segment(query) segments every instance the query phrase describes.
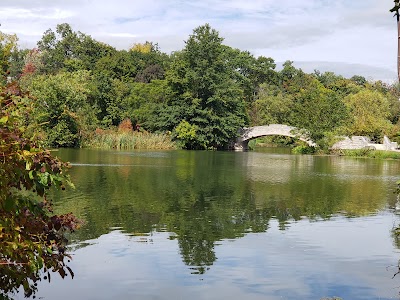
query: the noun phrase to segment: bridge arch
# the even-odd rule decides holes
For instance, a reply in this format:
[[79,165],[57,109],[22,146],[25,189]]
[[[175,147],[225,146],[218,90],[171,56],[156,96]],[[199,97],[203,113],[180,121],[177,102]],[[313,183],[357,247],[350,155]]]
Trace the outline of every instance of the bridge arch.
[[248,128],[244,128],[240,130],[240,134],[234,143],[233,148],[234,150],[239,151],[248,150],[248,142],[253,139],[260,137],[266,136],[277,135],[285,136],[297,138],[305,142],[310,146],[314,147],[317,145],[313,141],[309,139],[306,135],[297,133],[295,133],[299,131],[296,127],[280,124],[270,124],[270,125],[250,127]]

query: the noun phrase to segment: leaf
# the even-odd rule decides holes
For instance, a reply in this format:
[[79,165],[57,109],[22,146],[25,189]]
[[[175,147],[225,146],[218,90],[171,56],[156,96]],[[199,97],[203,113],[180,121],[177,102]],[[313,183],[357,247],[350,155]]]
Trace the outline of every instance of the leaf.
[[27,157],[31,156],[31,152],[27,150],[23,150],[22,153],[25,157]]
[[25,166],[26,170],[31,170],[32,166],[32,161],[28,160],[26,162],[26,168]]
[[6,124],[9,118],[9,116],[2,116],[4,117],[0,118],[0,124]]
[[48,178],[49,180],[48,175],[49,175],[46,171],[46,173],[39,174],[40,179],[39,182],[41,185],[46,186],[48,185]]
[[14,198],[8,197],[5,200],[4,205],[4,209],[9,212],[13,211],[15,208],[15,203],[13,199]]

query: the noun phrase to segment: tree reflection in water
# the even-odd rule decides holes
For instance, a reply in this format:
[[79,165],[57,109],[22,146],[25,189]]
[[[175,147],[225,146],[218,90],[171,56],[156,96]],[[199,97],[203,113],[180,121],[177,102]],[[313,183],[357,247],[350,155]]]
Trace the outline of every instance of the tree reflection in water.
[[121,227],[124,232],[149,234],[153,231],[169,231],[172,238],[177,239],[183,262],[191,268],[193,274],[203,274],[216,262],[215,245],[222,240],[239,238],[250,232],[267,232],[271,218],[279,220],[279,230],[285,230],[289,223],[306,218],[313,220],[326,220],[338,214],[350,217],[372,214],[381,209],[388,203],[395,203],[395,197],[381,197],[387,194],[387,187],[384,180],[372,180],[368,175],[372,167],[375,175],[390,171],[391,165],[378,164],[368,161],[355,161],[349,170],[342,170],[341,158],[261,155],[256,153],[240,154],[221,152],[204,152],[188,151],[156,152],[118,153],[87,150],[62,150],[59,154],[69,161],[90,164],[72,168],[71,174],[77,188],[73,195],[55,202],[59,212],[72,211],[86,221],[86,226],[72,237],[79,242],[96,238],[109,232],[111,227]]

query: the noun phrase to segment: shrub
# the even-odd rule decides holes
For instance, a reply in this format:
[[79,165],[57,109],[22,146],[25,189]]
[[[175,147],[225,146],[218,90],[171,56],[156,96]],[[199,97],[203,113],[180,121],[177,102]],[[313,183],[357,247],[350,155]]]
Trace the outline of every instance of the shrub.
[[51,204],[47,197],[47,193],[51,187],[65,188],[65,185],[72,185],[65,173],[68,165],[53,157],[50,152],[42,148],[39,142],[27,133],[31,132],[22,124],[21,120],[24,113],[29,113],[29,98],[25,97],[15,86],[0,87],[0,220],[0,298],[10,299],[7,296],[23,287],[26,296],[33,294],[36,290],[35,282],[41,279],[41,272],[42,268],[50,281],[50,271],[59,273],[63,278],[67,275],[67,270],[72,277],[74,272],[65,264],[65,258],[69,257],[65,250],[67,240],[64,235],[66,231],[73,231],[78,227],[79,221],[71,214],[58,216],[52,215]]
[[132,132],[133,130],[133,128],[131,120],[127,118],[128,119],[125,119],[119,124],[118,129],[119,132]]

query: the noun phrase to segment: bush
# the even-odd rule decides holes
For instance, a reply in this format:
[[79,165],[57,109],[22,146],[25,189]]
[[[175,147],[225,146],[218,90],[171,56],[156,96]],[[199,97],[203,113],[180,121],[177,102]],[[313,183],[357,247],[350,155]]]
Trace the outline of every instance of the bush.
[[10,299],[7,297],[22,287],[27,297],[36,291],[35,281],[41,280],[41,269],[45,272],[50,281],[50,271],[59,273],[63,278],[67,275],[67,270],[72,277],[74,272],[65,264],[65,258],[69,257],[65,250],[67,240],[64,235],[66,231],[73,231],[79,226],[79,221],[71,214],[58,216],[52,215],[51,205],[46,195],[51,187],[65,188],[65,185],[72,185],[65,173],[68,165],[53,157],[50,152],[42,148],[37,140],[29,136],[29,129],[21,123],[24,114],[30,112],[29,98],[25,97],[17,87],[15,86],[0,87],[0,220],[0,298]]
[[292,149],[292,153],[297,154],[311,154],[315,153],[316,150],[315,147],[313,147],[306,145],[298,145]]

